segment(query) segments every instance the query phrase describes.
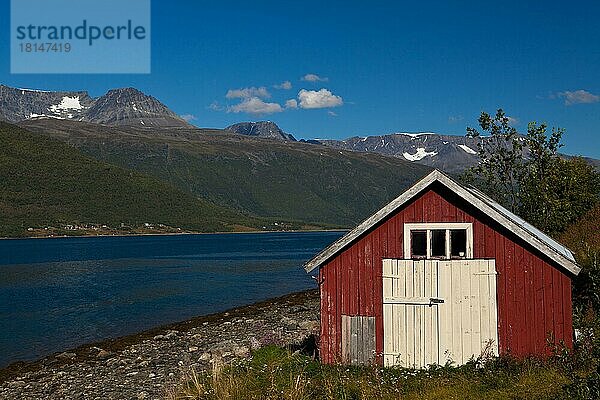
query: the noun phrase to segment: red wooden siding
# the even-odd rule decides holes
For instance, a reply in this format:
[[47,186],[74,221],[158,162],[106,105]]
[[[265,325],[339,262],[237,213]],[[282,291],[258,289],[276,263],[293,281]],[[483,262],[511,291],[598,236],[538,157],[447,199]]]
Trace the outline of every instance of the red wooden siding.
[[[550,264],[544,256],[446,189],[432,187],[360,238],[320,268],[321,294],[321,355],[324,362],[333,363],[339,359],[341,350],[341,315],[375,316],[376,325],[376,350],[378,355],[383,354],[382,258],[403,258],[403,224],[414,222],[473,222],[474,259],[495,258],[498,274],[497,293],[500,354],[510,354],[518,357],[535,354],[549,354],[546,341],[549,334],[557,341],[563,340],[567,346],[572,347],[571,278]],[[381,363],[381,356],[376,359]]]

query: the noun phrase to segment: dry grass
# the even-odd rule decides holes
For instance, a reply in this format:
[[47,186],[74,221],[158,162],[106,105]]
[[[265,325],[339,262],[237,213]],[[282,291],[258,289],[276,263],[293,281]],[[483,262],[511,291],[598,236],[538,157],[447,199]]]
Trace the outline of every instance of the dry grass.
[[300,355],[296,355],[275,346],[270,346],[257,351],[250,360],[237,362],[231,365],[216,364],[210,373],[198,373],[191,371],[184,376],[180,385],[167,394],[168,400],[199,399],[280,399],[298,400],[309,399],[474,399],[552,399],[564,397],[562,387],[571,381],[562,370],[547,363],[532,360],[520,362],[504,359],[491,360],[484,366],[477,362],[459,367],[436,367],[424,371],[396,368],[327,366]]

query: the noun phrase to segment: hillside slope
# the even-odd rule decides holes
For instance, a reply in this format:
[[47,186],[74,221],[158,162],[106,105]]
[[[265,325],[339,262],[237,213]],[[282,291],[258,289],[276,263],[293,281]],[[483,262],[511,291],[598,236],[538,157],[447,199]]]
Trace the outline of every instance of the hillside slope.
[[68,145],[38,134],[33,134],[13,125],[0,122],[0,236],[20,236],[28,234],[28,228],[74,224],[103,224],[120,227],[121,223],[134,227],[147,223],[160,224],[202,231],[218,231],[231,230],[236,225],[259,226],[262,222],[196,198],[192,195],[156,179],[90,158]]
[[410,163],[393,157],[333,149],[324,146],[302,143],[267,140],[236,134],[221,130],[126,127],[109,127],[77,122],[53,120],[26,121],[21,125],[33,131],[44,133],[73,145],[90,156],[162,179],[185,191],[257,216],[350,227],[365,218],[396,196],[429,171],[428,167]]

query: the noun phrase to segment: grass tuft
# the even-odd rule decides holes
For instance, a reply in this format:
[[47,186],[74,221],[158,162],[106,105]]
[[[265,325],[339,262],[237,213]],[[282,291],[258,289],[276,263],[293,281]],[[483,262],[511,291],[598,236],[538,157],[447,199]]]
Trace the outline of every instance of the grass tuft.
[[166,397],[171,400],[196,399],[341,399],[464,399],[543,399],[569,398],[563,388],[573,384],[566,371],[549,361],[531,360],[517,361],[506,358],[491,359],[483,367],[475,361],[459,367],[447,366],[433,366],[426,370],[418,370],[402,368],[356,367],[324,365],[306,356],[293,353],[277,346],[268,346],[253,353],[251,359],[238,361],[226,366],[216,364],[211,372],[190,371],[183,376],[181,384],[170,391]]

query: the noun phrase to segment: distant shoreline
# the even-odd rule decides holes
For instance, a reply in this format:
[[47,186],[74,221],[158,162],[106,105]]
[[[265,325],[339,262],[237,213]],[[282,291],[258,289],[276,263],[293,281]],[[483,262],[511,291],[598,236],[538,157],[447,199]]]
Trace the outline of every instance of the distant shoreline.
[[341,228],[339,229],[326,229],[304,230],[287,230],[283,231],[275,230],[238,231],[201,232],[178,232],[156,233],[141,233],[123,234],[123,233],[108,235],[109,234],[87,235],[63,235],[41,236],[6,237],[0,237],[0,240],[15,240],[38,239],[54,239],[77,238],[96,238],[119,237],[131,237],[154,236],[204,235],[242,234],[273,233],[299,233],[322,232],[346,232],[350,230]]

